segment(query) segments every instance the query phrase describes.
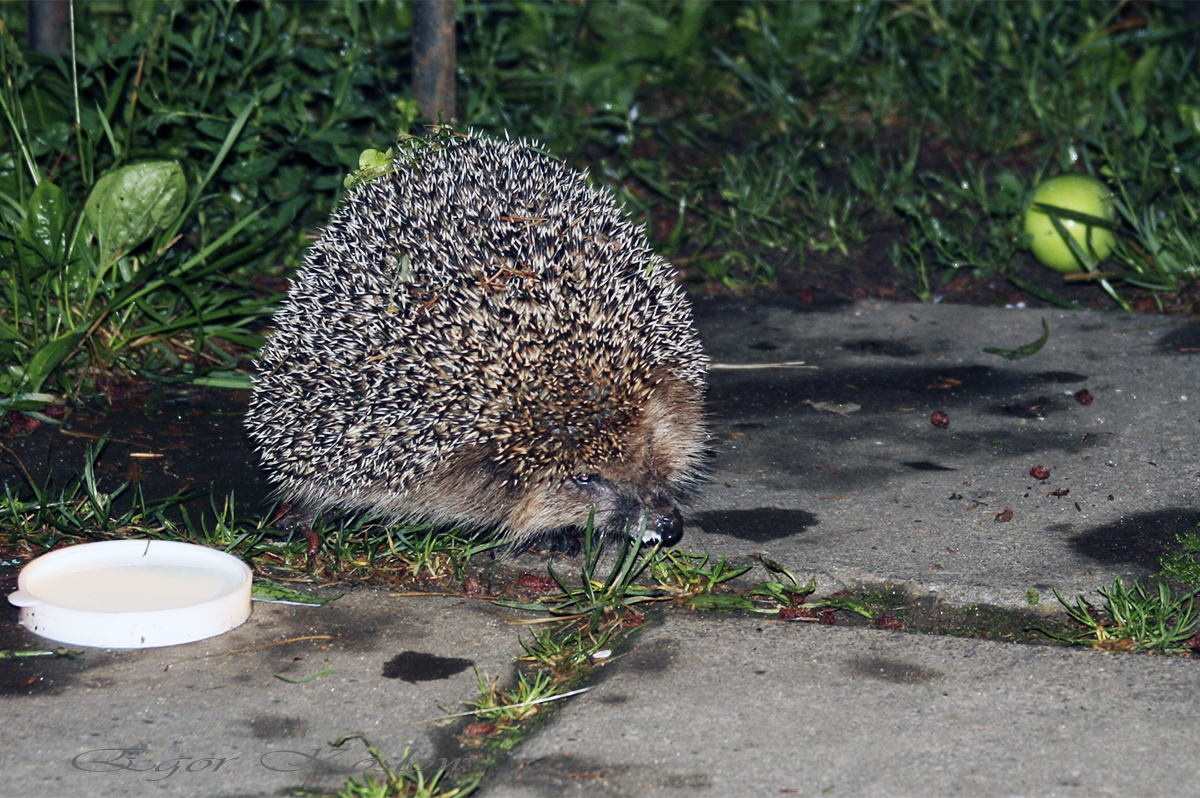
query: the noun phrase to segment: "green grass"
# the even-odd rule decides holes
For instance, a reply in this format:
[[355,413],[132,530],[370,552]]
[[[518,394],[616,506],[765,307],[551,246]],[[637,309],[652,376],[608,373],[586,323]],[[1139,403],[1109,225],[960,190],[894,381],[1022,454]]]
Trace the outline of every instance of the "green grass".
[[1154,651],[1164,653],[1177,653],[1193,648],[1192,642],[1200,630],[1200,608],[1195,601],[1200,594],[1193,590],[1177,595],[1166,582],[1160,582],[1153,591],[1138,583],[1127,585],[1117,578],[1111,587],[1097,591],[1104,599],[1104,606],[1096,608],[1079,595],[1071,604],[1055,589],[1056,597],[1079,628],[1075,633],[1051,635],[1062,642],[1108,651]]
[[305,226],[321,220],[333,206],[345,172],[368,142],[388,142],[407,124],[406,109],[383,92],[387,66],[370,58],[362,31],[372,22],[371,7],[337,3],[337,9],[303,9],[277,4],[248,11],[228,2],[205,4],[76,4],[75,50],[65,60],[24,52],[15,25],[24,13],[23,4],[0,4],[0,267],[0,394],[11,408],[37,405],[44,390],[73,396],[111,374],[246,386],[239,360],[262,342],[253,324],[271,313],[280,276],[295,265],[305,243]]
[[[610,187],[691,280],[736,288],[772,282],[779,272],[851,270],[870,252],[889,252],[894,284],[928,301],[957,275],[1010,277],[1027,264],[1017,219],[1032,185],[1049,174],[1083,170],[1102,178],[1117,196],[1119,247],[1085,279],[1103,284],[1114,306],[1172,305],[1197,280],[1197,198],[1200,185],[1200,81],[1193,30],[1182,3],[1128,5],[1111,2],[685,2],[485,3],[472,0],[459,6],[459,127],[534,138]],[[76,3],[75,54],[59,60],[23,50],[24,3],[0,1],[0,330],[0,391],[12,408],[46,404],[45,393],[74,395],[111,374],[245,386],[243,360],[260,342],[259,327],[313,230],[333,207],[362,149],[384,149],[400,134],[420,128],[409,84],[410,23],[407,6],[393,3]],[[138,180],[131,207],[119,208],[117,187]],[[1052,290],[1033,287],[1045,300],[1070,304]]]
[[1178,534],[1177,540],[1181,547],[1181,551],[1159,556],[1159,563],[1163,577],[1171,580],[1193,586],[1200,587],[1200,542],[1200,529],[1190,532]]
[[90,447],[78,475],[62,485],[47,483],[6,484],[0,499],[0,560],[29,560],[62,545],[133,537],[185,541],[224,550],[246,560],[260,576],[320,584],[355,584],[368,582],[430,591],[459,592],[470,558],[503,545],[500,541],[477,540],[453,530],[438,530],[425,525],[383,524],[366,517],[316,518],[309,537],[302,529],[278,530],[269,525],[270,514],[257,518],[237,517],[232,496],[177,495],[166,497],[147,497],[138,486],[127,483],[107,492],[99,487],[94,464],[102,444]]
[[378,779],[370,774],[349,778],[335,798],[461,798],[474,792],[480,777],[462,779],[460,784],[451,785],[449,773],[445,767],[428,774],[415,762],[410,762],[408,749],[401,758],[404,765],[398,769],[392,768],[380,752],[362,734],[355,734],[333,741],[332,746],[337,748],[354,739],[362,740],[372,758],[384,775]]

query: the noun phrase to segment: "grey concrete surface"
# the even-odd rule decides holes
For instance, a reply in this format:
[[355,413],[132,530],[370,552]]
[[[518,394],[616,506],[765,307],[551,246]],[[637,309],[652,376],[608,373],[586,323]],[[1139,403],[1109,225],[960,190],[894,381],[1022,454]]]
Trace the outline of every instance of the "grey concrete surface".
[[[514,657],[521,653],[517,635],[482,602],[432,597],[394,597],[383,591],[359,589],[320,608],[255,603],[250,621],[228,634],[186,645],[136,651],[87,650],[82,663],[63,659],[0,663],[5,688],[0,707],[5,731],[0,748],[0,796],[284,796],[290,788],[338,790],[349,777],[369,772],[379,775],[361,740],[333,748],[331,741],[361,732],[395,769],[413,760],[431,770],[454,762],[441,761],[439,730],[431,721],[469,708],[463,704],[479,695],[475,667],[488,676],[510,677]],[[5,648],[46,647],[47,642],[14,627],[15,612],[5,622]],[[404,657],[405,652],[417,652],[438,659]]]
[[593,691],[576,699],[522,747],[481,793],[484,798],[756,796],[1196,796],[1197,667],[1196,662],[866,630],[674,614],[646,633],[629,655],[611,665]]
[[[1200,324],[1176,318],[1058,311],[863,302],[833,313],[732,302],[701,308],[704,343],[715,361],[728,363],[805,361],[816,369],[714,371],[709,399],[718,446],[713,481],[692,518],[706,533],[685,538],[684,546],[733,553],[764,553],[800,573],[817,576],[826,591],[863,582],[896,582],[955,602],[1023,606],[1027,589],[1088,593],[1101,585],[1156,569],[1158,554],[1174,546],[1176,533],[1197,527],[1200,516]],[[985,347],[1014,348],[1039,338],[1043,318],[1051,328],[1048,342],[1034,357],[1012,361],[982,351]],[[862,405],[846,415],[820,411],[805,402]],[[1029,469],[1040,464],[1051,472],[1044,482],[1031,478]],[[949,416],[948,429],[930,423],[934,410]],[[1084,388],[1094,397],[1090,405],[1079,404],[1072,395]],[[1006,507],[1014,512],[1007,523],[995,519]]]
[[[1155,316],[867,303],[829,309],[742,300],[699,300],[696,311],[706,345],[718,364],[804,362],[816,368],[714,370],[710,398],[715,448],[712,484],[691,511],[682,548],[740,559],[763,553],[827,591],[862,584],[890,583],[951,602],[1024,607],[1028,590],[1091,594],[1114,578],[1144,575],[1200,517],[1200,322]],[[670,610],[600,673],[594,690],[570,700],[488,777],[480,793],[489,796],[986,796],[1200,796],[1196,661],[782,623],[758,616],[699,614]],[[249,624],[225,636],[181,647],[135,652],[88,651],[84,661],[0,661],[1,796],[116,795],[269,796],[297,787],[335,789],[366,760],[361,743],[341,754],[328,746],[337,737],[362,731],[394,764],[405,754],[434,765],[450,749],[445,728],[429,722],[475,697],[475,673],[510,676],[520,634],[483,601],[392,596],[358,589],[320,609],[258,605]],[[1052,331],[1043,352],[1016,362],[985,353],[983,347],[1013,348],[1039,337],[1043,317]],[[15,626],[15,608],[0,614],[0,648],[45,645]],[[949,416],[947,429],[930,424],[934,410]],[[827,412],[827,405],[860,405],[851,413]],[[1072,395],[1086,387],[1094,401],[1081,405]],[[1039,464],[1051,473],[1044,482],[1029,476]],[[278,641],[327,633],[325,640]]]

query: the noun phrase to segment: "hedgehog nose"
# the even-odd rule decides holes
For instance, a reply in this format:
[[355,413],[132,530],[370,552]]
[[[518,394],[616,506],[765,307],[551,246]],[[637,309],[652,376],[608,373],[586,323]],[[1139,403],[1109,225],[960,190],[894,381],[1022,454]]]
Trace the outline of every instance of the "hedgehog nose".
[[655,515],[655,528],[664,546],[670,547],[679,543],[683,536],[683,520],[680,511],[676,508],[671,508],[669,513]]

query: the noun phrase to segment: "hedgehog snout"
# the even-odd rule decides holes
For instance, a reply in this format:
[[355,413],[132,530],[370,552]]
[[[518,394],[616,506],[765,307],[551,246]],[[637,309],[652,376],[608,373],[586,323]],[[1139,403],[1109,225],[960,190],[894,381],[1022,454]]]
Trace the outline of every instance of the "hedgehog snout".
[[644,545],[660,544],[668,548],[679,543],[683,537],[683,519],[679,510],[669,498],[659,496],[649,500],[627,499],[620,504],[615,516],[623,520],[630,535],[636,537],[640,531],[640,542]]
[[683,521],[681,513],[669,497],[652,488],[649,495],[633,486],[619,484],[593,473],[581,473],[572,478],[573,487],[583,491],[585,501],[590,501],[595,510],[598,523],[611,529],[626,529],[631,536],[635,536],[641,531],[641,543],[648,545],[661,544],[668,547],[676,545],[683,538]]
[[643,536],[643,543],[653,543],[661,541],[662,545],[669,547],[678,544],[683,536],[683,518],[677,507],[671,507],[668,513],[653,513],[647,524],[646,530]]

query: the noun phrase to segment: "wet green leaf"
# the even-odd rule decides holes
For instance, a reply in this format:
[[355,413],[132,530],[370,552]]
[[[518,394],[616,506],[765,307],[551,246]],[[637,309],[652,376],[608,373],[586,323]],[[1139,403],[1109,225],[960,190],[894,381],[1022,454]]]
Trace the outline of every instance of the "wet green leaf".
[[42,180],[30,195],[21,229],[21,237],[36,250],[48,265],[57,265],[61,259],[64,247],[64,232],[69,211],[68,200],[64,191],[49,180]]
[[172,226],[182,211],[186,200],[187,186],[182,168],[176,162],[160,161],[128,166],[106,173],[96,183],[84,207],[86,217],[99,242],[102,268],[149,239],[157,231]]
[[26,375],[27,383],[34,392],[38,391],[51,373],[62,361],[79,343],[86,333],[86,328],[81,328],[49,341],[34,355],[29,364]]
[[232,182],[250,182],[255,183],[267,180],[278,168],[279,159],[277,155],[270,154],[247,160],[227,166],[221,175],[223,179]]

